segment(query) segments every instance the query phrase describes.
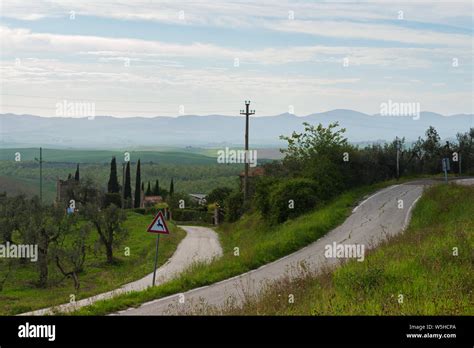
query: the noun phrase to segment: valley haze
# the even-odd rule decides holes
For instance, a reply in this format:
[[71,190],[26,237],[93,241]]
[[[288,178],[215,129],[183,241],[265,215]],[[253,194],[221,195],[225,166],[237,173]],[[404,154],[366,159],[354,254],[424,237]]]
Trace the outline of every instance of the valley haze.
[[[114,148],[156,146],[197,146],[208,147],[239,146],[243,145],[244,116],[209,115],[205,116],[187,115],[175,117],[161,116],[147,118],[141,117],[120,118],[109,116],[97,116],[93,118],[81,117],[43,117],[31,115],[17,115],[9,113],[0,115],[0,145],[5,148],[12,147],[45,146],[60,148]],[[278,147],[285,143],[279,139],[279,135],[290,135],[294,130],[298,132],[303,130],[303,121],[315,125],[321,123],[325,126],[332,122],[338,121],[340,126],[346,128],[346,135],[351,143],[392,141],[396,136],[406,138],[407,142],[415,141],[419,136],[423,136],[429,126],[435,127],[442,139],[451,139],[459,132],[465,132],[474,126],[474,114],[462,114],[447,116],[431,112],[421,111],[419,117],[370,115],[352,110],[338,109],[330,111],[301,116],[286,113],[274,116],[255,116],[250,118],[250,147]]]

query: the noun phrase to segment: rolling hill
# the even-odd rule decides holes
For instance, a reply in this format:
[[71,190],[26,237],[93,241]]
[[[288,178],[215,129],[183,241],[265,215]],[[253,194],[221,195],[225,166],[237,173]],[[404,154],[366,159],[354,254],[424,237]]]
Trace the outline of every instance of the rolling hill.
[[[90,120],[86,118],[41,117],[29,115],[1,114],[0,119],[0,143],[1,147],[35,147],[40,146],[54,148],[110,148],[130,149],[147,146],[202,146],[211,147],[238,146],[243,144],[245,123],[243,117],[217,115],[142,118],[140,117],[118,118],[107,116],[98,116]],[[322,123],[326,125],[331,122],[337,121],[347,129],[347,136],[351,142],[382,141],[391,141],[397,136],[405,136],[408,141],[412,141],[423,135],[427,128],[431,125],[437,129],[443,139],[447,139],[455,136],[457,132],[464,132],[474,125],[474,115],[468,114],[445,116],[430,112],[421,112],[418,120],[408,117],[391,117],[365,114],[351,110],[338,109],[322,113],[313,114],[301,117],[289,114],[251,118],[250,142],[253,147],[274,147],[284,144],[279,138],[280,135],[288,135],[303,128],[302,123],[307,122],[314,124]]]

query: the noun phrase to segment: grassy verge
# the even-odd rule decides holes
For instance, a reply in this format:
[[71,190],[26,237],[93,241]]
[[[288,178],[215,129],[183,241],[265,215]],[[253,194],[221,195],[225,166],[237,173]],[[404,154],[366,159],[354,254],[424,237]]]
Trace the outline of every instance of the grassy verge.
[[[43,289],[35,287],[34,282],[38,277],[35,263],[27,263],[15,269],[13,273],[8,279],[0,293],[0,315],[13,315],[37,309],[44,308],[69,302],[71,294],[74,294],[77,300],[115,289],[124,284],[137,280],[152,272],[153,268],[155,245],[155,236],[145,232],[150,222],[152,217],[129,212],[127,220],[124,225],[129,230],[129,236],[115,251],[114,256],[117,261],[114,265],[105,264],[105,253],[102,249],[94,250],[97,239],[97,233],[92,230],[83,273],[79,274],[80,288],[76,293],[72,280],[63,278],[54,265],[50,265],[49,287]],[[185,236],[185,232],[170,223],[171,235],[163,236],[160,241],[159,265],[163,264],[171,257],[180,241]],[[130,256],[125,256],[125,247],[130,248]]]
[[[473,301],[474,278],[472,252],[474,245],[474,187],[464,187],[451,184],[435,186],[427,190],[415,207],[409,228],[402,234],[398,235],[367,255],[364,262],[351,261],[334,271],[316,276],[306,274],[293,281],[286,279],[273,283],[257,298],[248,298],[243,308],[232,308],[210,309],[216,313],[231,315],[253,315],[257,314],[270,315],[474,315]],[[288,301],[290,294],[294,295],[294,304]]]
[[[197,264],[175,279],[162,285],[142,291],[118,296],[111,300],[100,301],[90,306],[79,309],[75,314],[84,315],[102,315],[138,305],[151,300],[213,283],[246,272],[291,253],[314,241],[343,222],[350,213],[355,204],[366,195],[379,189],[395,183],[394,180],[370,186],[359,188],[345,193],[314,212],[307,214],[278,226],[269,227],[262,220],[258,214],[247,215],[235,224],[225,224],[218,229],[224,252],[223,256],[209,265]],[[235,256],[236,247],[240,256]]]

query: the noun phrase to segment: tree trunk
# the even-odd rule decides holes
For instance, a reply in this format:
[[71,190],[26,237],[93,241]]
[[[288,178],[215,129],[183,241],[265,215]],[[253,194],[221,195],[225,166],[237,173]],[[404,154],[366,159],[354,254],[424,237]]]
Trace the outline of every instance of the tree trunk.
[[106,249],[107,263],[112,264],[113,264],[114,260],[113,259],[113,252],[112,243],[108,243],[105,245]]
[[47,258],[48,250],[47,252],[48,247],[46,243],[46,248],[43,244],[43,246],[38,248],[38,265],[40,274],[39,275],[39,286],[43,288],[47,286],[48,274],[48,262]]

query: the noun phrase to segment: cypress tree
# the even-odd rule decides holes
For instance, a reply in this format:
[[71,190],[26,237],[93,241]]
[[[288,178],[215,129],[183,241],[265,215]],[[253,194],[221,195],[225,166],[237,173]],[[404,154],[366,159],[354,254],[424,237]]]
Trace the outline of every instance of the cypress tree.
[[79,181],[80,179],[79,168],[79,164],[77,164],[77,166],[75,174],[75,181]]
[[138,159],[136,173],[135,189],[134,206],[135,208],[139,208],[140,207],[141,199],[141,190],[140,188],[142,187],[141,178],[140,159]]
[[174,192],[174,182],[172,177],[170,184],[169,195],[172,196]]
[[130,162],[128,161],[127,163],[125,177],[124,198],[126,200],[124,201],[131,200],[131,187],[130,168]]
[[147,188],[146,193],[145,195],[147,196],[151,196],[152,194],[150,182],[148,182],[148,184]]
[[155,181],[155,185],[153,190],[153,194],[156,195],[160,195],[159,179],[158,181],[158,179]]
[[111,163],[111,167],[109,179],[108,184],[108,192],[111,193],[119,193],[120,189],[117,176],[117,168],[116,161],[115,157],[113,157]]

